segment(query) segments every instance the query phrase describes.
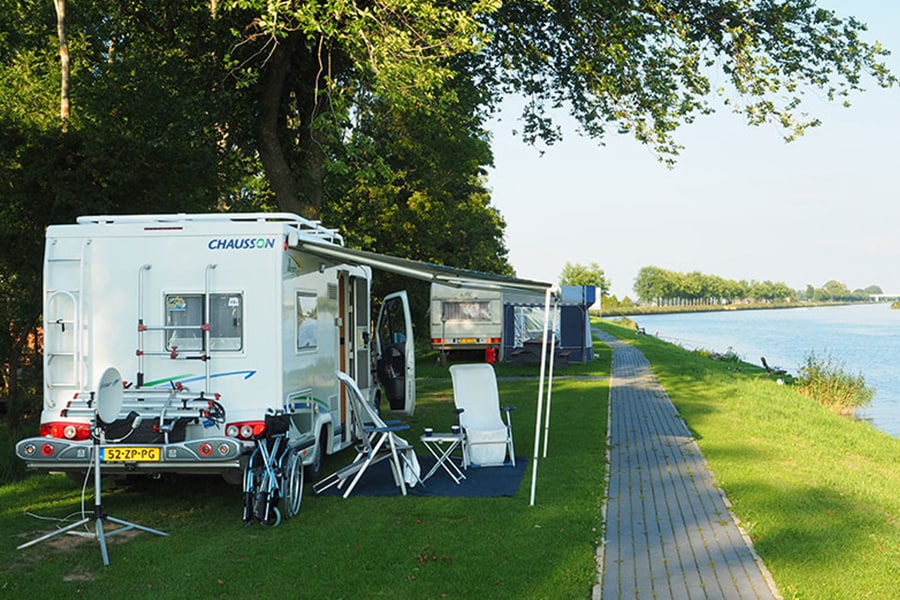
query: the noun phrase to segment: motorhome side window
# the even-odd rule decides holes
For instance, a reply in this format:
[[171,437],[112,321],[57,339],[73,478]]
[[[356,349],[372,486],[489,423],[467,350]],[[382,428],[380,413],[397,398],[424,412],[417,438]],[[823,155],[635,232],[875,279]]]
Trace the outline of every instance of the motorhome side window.
[[[204,318],[205,307],[204,294],[167,294],[165,298],[167,335],[166,340],[166,351],[176,347],[182,351],[198,351],[205,350],[202,326],[208,321]],[[209,295],[210,350],[229,351],[237,351],[242,349],[243,326],[243,301],[241,293],[219,293]]]
[[469,302],[443,302],[442,307],[442,320],[446,321],[459,320],[485,322],[492,322],[491,302],[487,301],[471,301]]
[[317,332],[317,295],[313,292],[297,292],[296,299],[296,315],[297,319],[296,340],[296,349],[299,351],[311,350],[316,349],[318,345]]

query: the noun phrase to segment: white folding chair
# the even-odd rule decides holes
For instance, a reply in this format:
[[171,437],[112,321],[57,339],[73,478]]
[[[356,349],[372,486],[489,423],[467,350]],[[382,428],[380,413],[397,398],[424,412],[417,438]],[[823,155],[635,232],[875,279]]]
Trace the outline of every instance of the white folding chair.
[[[486,466],[515,465],[515,458],[510,413],[515,407],[500,407],[496,377],[492,366],[486,362],[477,364],[459,364],[450,366],[455,406],[460,410],[459,419],[465,438],[463,442],[467,462],[475,466]],[[506,422],[501,416],[501,410],[506,413]]]
[[343,372],[337,371],[336,375],[347,391],[355,427],[357,427],[360,438],[356,457],[352,463],[320,481],[313,487],[317,494],[336,484],[339,489],[349,480],[349,484],[342,494],[344,498],[348,497],[368,468],[372,465],[388,458],[391,462],[391,467],[394,480],[404,496],[407,494],[407,484],[411,487],[420,482],[420,466],[412,446],[395,432],[409,429],[408,425],[397,422],[385,423],[374,409],[367,401],[353,379]]

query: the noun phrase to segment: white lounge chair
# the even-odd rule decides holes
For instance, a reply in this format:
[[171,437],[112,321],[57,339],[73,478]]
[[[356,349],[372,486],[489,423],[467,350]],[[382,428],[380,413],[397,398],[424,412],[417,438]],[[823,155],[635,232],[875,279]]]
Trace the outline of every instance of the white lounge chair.
[[[450,367],[455,404],[457,408],[462,410],[459,414],[460,424],[465,435],[463,444],[466,461],[475,466],[488,466],[515,465],[515,456],[511,426],[510,413],[516,407],[500,407],[496,378],[493,368],[489,363],[459,364]],[[501,417],[501,410],[506,411],[506,423]]]
[[355,427],[359,428],[360,442],[357,448],[357,455],[352,463],[320,481],[313,487],[317,494],[335,485],[340,489],[349,479],[350,482],[343,494],[344,498],[348,497],[368,467],[389,458],[395,483],[400,488],[403,495],[407,495],[407,484],[411,487],[420,482],[420,466],[412,446],[395,432],[409,429],[408,425],[393,421],[386,424],[365,398],[353,379],[343,372],[337,371],[336,375],[347,391]]

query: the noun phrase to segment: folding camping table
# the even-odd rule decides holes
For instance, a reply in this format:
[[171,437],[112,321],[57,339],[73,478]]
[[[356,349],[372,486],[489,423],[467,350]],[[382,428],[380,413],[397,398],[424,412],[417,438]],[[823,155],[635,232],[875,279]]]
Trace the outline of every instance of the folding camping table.
[[468,466],[463,445],[464,435],[460,430],[455,432],[443,433],[427,432],[420,437],[421,441],[437,461],[422,479],[423,483],[429,479],[441,466],[457,485],[466,478],[459,466],[453,460],[453,455],[457,448],[462,449],[462,457],[461,462],[464,469]]

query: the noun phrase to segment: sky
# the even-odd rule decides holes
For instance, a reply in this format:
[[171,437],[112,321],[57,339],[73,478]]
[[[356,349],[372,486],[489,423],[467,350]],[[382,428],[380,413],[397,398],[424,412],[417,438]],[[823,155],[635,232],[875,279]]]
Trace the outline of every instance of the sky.
[[[611,134],[602,144],[579,135],[573,119],[562,121],[565,140],[541,150],[524,144],[513,132],[520,127],[515,99],[509,99],[490,127],[495,161],[488,180],[493,205],[507,221],[506,240],[510,261],[519,277],[556,282],[566,263],[589,265],[596,262],[610,281],[612,294],[634,297],[633,282],[640,269],[647,265],[684,273],[697,271],[730,279],[784,282],[795,290],[837,279],[852,290],[878,284],[886,293],[900,293],[900,88],[882,90],[870,79],[862,81],[866,91],[852,96],[850,109],[809,94],[802,108],[824,122],[796,141],[787,144],[776,126],[752,127],[727,109],[684,126],[675,135],[684,147],[674,170],[667,169],[647,147],[626,136]],[[867,42],[877,40],[893,52],[886,62],[900,77],[900,2],[889,0],[822,0],[819,4],[844,16],[851,15],[868,24]]]

